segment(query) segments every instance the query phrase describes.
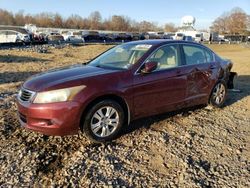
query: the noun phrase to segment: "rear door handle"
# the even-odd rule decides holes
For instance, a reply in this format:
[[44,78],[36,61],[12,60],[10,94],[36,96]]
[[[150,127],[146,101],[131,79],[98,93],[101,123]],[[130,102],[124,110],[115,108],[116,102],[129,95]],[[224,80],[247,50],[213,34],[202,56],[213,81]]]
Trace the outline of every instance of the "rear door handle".
[[194,67],[194,72],[196,72],[200,71],[200,69],[196,67],[195,69]]
[[212,69],[216,69],[216,65],[210,65],[210,67],[208,68]]

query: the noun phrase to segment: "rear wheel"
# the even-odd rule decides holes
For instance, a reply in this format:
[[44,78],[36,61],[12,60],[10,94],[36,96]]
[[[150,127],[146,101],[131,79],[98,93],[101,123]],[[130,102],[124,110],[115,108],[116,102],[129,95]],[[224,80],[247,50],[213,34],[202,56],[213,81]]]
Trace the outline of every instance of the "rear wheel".
[[225,102],[227,93],[227,87],[225,82],[223,81],[219,81],[215,86],[213,89],[213,90],[210,97],[210,103],[212,106],[219,107],[219,108],[223,106]]
[[87,136],[89,138],[93,141],[98,143],[102,142],[109,141],[115,138],[121,129],[122,126],[124,122],[124,111],[122,107],[116,102],[112,100],[104,100],[94,105],[88,112],[85,117],[84,123],[83,126],[83,130]]

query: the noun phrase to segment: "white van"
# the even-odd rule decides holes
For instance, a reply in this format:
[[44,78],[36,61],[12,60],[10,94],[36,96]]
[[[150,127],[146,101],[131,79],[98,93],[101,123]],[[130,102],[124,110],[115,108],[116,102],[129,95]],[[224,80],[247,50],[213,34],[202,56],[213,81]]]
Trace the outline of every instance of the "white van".
[[180,32],[176,32],[175,35],[174,39],[177,40],[184,40],[185,34]]
[[196,33],[194,39],[194,41],[200,43],[202,40],[202,34],[200,33]]

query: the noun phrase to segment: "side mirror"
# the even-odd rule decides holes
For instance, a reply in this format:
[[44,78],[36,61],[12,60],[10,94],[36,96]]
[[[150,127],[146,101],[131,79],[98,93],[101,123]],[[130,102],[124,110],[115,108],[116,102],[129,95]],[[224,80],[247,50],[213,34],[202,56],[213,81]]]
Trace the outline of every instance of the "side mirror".
[[157,68],[158,64],[158,62],[153,61],[151,62],[146,62],[145,65],[144,69],[141,70],[141,73],[146,74],[147,74],[153,71]]

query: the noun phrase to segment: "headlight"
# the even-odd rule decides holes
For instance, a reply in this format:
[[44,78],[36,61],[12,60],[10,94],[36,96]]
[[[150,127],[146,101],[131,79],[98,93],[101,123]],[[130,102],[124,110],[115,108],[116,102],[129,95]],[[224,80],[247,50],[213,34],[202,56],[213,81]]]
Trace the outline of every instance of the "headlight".
[[55,90],[43,92],[38,92],[34,99],[33,103],[49,103],[60,102],[69,101],[73,99],[75,95],[85,88],[87,86],[81,85],[83,86],[79,86],[68,88]]

